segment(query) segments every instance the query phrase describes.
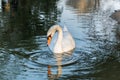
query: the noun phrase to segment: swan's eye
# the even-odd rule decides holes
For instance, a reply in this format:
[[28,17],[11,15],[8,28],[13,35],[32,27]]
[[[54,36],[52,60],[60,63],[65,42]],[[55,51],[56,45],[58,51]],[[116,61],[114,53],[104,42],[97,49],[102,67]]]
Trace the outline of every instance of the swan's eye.
[[50,34],[47,38],[47,39],[52,38]]
[[47,45],[50,45],[51,39],[52,41],[52,36],[50,34],[47,38]]

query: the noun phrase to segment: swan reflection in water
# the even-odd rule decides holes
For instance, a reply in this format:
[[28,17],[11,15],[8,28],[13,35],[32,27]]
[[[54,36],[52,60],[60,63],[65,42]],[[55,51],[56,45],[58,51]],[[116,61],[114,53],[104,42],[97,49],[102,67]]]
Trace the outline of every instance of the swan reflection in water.
[[59,53],[61,54],[54,53],[54,56],[56,60],[57,69],[57,73],[55,74],[56,73],[52,73],[52,69],[51,71],[52,67],[51,65],[48,65],[48,70],[47,74],[49,79],[52,80],[60,78],[60,77],[62,74],[62,65],[63,65],[67,64],[66,65],[68,64],[64,63],[63,59],[65,59],[72,56],[73,52],[73,51],[73,50],[66,53]]

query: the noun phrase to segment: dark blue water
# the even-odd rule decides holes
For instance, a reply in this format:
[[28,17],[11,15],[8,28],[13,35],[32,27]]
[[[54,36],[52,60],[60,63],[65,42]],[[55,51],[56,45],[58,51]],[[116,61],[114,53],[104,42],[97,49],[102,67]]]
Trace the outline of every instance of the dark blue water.
[[[113,80],[120,80],[120,37],[120,25],[114,20],[110,16],[114,11],[120,9],[120,0],[23,0],[15,1],[17,0],[12,0],[7,3],[4,1],[0,7],[0,80],[57,80]],[[47,37],[46,35],[49,28],[55,24],[66,25],[69,31],[72,35],[75,40],[76,46],[75,50],[69,53],[57,55],[51,52],[47,46]]]

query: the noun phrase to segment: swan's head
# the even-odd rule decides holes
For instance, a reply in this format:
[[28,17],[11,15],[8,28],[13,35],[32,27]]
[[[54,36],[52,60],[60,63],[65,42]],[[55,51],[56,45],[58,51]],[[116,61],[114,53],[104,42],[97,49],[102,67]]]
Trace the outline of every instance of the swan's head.
[[51,42],[52,38],[54,35],[56,31],[61,30],[61,27],[59,25],[55,25],[53,26],[48,30],[47,35],[47,45],[49,46]]
[[53,36],[56,30],[56,28],[54,28],[58,25],[54,25],[56,26],[53,26],[48,30],[47,35],[47,45],[49,46],[51,42]]

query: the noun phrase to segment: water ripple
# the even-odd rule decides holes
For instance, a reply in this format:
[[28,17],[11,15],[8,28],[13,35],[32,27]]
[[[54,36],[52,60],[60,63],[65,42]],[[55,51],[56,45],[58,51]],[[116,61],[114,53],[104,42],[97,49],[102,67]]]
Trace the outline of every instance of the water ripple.
[[[79,56],[74,54],[71,55],[66,53],[64,54],[57,54],[49,53],[46,51],[47,52],[38,53],[31,56],[30,59],[31,60],[36,63],[46,65],[56,66],[59,65],[67,65],[75,63],[78,59],[79,61]],[[61,64],[58,64],[59,63]]]

